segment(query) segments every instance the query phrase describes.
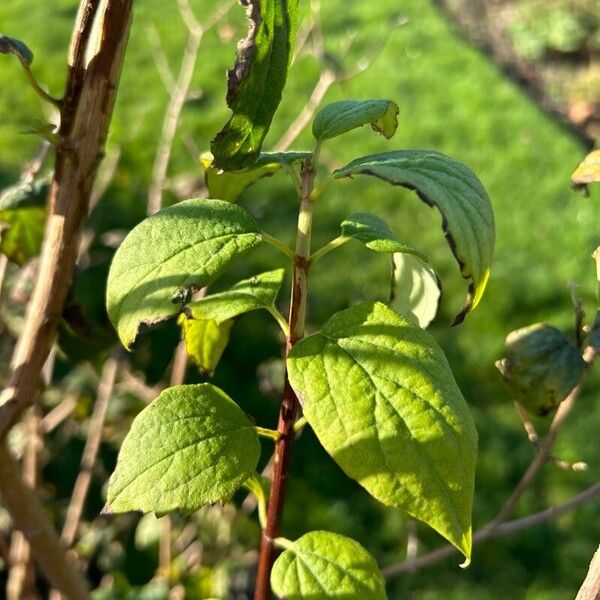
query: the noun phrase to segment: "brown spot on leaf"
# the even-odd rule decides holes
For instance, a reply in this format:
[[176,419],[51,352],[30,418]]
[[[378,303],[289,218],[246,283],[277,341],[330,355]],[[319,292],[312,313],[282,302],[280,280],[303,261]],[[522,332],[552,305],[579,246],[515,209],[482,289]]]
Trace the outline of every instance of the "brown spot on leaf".
[[252,0],[240,0],[241,4],[246,7],[246,12],[249,23],[248,35],[238,43],[236,60],[232,69],[228,70],[227,78],[228,82],[226,100],[229,107],[236,99],[240,87],[249,72],[256,49],[256,36],[260,23],[261,18],[259,2]]

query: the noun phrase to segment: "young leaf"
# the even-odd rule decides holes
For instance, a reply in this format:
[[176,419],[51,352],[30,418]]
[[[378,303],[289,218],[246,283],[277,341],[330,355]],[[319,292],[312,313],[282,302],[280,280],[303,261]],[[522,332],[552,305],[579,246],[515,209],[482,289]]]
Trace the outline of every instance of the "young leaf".
[[370,123],[372,129],[389,139],[393,136],[397,128],[397,117],[399,109],[395,103],[389,100],[368,100],[364,101],[346,100],[332,103],[322,108],[317,114],[314,120],[312,130],[314,138],[321,141],[341,135],[354,129]]
[[581,380],[586,364],[576,346],[571,343],[561,331],[547,324],[538,323],[511,332],[506,339],[507,356],[495,364],[517,400],[531,412],[543,416],[558,406]]
[[277,558],[273,566],[271,577],[271,586],[276,595],[287,600],[336,599],[386,600],[385,583],[374,558],[359,543],[345,536],[324,531],[315,531],[306,534],[297,540]]
[[287,365],[290,382],[304,409],[304,414],[325,449],[348,475],[357,481],[372,495],[386,505],[400,507],[414,517],[429,524],[469,558],[471,551],[471,514],[477,446],[477,435],[472,418],[443,353],[431,336],[412,321],[399,315],[382,303],[366,303],[342,311],[330,319],[321,331],[296,343],[288,355]]
[[334,172],[335,178],[348,177],[357,174],[371,175],[395,185],[400,185],[414,190],[425,203],[438,208],[443,218],[443,228],[450,247],[459,264],[462,276],[471,279],[468,296],[464,307],[454,320],[454,324],[460,323],[469,311],[476,307],[482,296],[488,279],[495,241],[495,227],[493,210],[487,194],[478,178],[464,165],[438,152],[425,150],[408,150],[385,153],[363,157]]
[[0,35],[0,53],[7,54],[12,54],[16,55],[24,66],[29,67],[33,60],[33,54],[26,44],[19,40],[4,35]]
[[229,341],[230,332],[234,323],[233,319],[218,323],[213,319],[188,318],[185,314],[181,314],[178,321],[182,331],[187,353],[203,375],[212,376]]
[[210,384],[175,386],[167,389],[137,416],[121,448],[116,468],[110,480],[105,511],[115,513],[132,511],[153,512],[162,514],[175,510],[189,513],[208,503],[225,502],[254,473],[260,453],[260,444],[254,427],[239,407],[221,390]]
[[589,184],[595,182],[600,182],[600,150],[594,150],[588,154],[582,162],[573,173],[571,177],[572,184],[576,187],[585,188]]
[[281,98],[293,52],[296,29],[298,0],[241,0],[247,7],[249,30],[247,38],[240,43],[235,67],[228,72],[227,104],[233,111],[232,117],[212,141],[211,148],[217,168],[225,170],[238,170],[252,164],[258,157],[261,147]]
[[236,202],[241,194],[249,187],[261,179],[272,175],[280,169],[281,165],[272,162],[256,167],[256,166],[239,171],[231,172],[222,171],[216,168],[212,165],[213,159],[212,154],[206,152],[201,158],[201,163],[205,170],[205,181],[208,191],[209,197],[224,200],[230,202]]
[[261,233],[255,221],[247,211],[233,204],[220,200],[201,200],[193,199],[164,209],[143,221],[131,231],[117,251],[110,269],[107,286],[107,308],[109,316],[124,346],[130,348],[141,324],[153,324],[178,313],[190,291],[206,286],[232,262],[260,243]]
[[390,296],[390,306],[401,314],[411,314],[417,321],[420,327],[426,328],[436,316],[441,298],[441,288],[440,283],[433,269],[426,263],[416,256],[405,253],[393,253],[393,265],[392,288]]
[[209,295],[186,306],[185,313],[195,319],[212,319],[218,324],[250,311],[261,309],[272,310],[283,280],[285,269],[277,269],[240,281],[227,291]]
[[422,254],[398,241],[388,225],[381,219],[375,215],[367,213],[356,213],[345,219],[341,224],[342,236],[353,239],[361,243],[366,247],[374,251],[387,253],[402,252],[416,255],[421,257],[425,260]]
[[0,252],[20,266],[33,257],[39,255],[43,238],[46,218],[46,198],[50,177],[46,175],[30,184],[18,184],[4,190],[0,196]]

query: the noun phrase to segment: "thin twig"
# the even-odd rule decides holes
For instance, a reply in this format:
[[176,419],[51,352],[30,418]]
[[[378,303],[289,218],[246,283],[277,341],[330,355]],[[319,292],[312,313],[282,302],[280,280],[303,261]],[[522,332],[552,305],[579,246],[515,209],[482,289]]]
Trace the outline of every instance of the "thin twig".
[[535,428],[529,417],[528,413],[520,403],[515,402],[515,407],[520,418],[522,422],[527,435],[530,442],[535,445],[539,442],[539,437]]
[[141,378],[134,374],[123,364],[120,375],[120,382],[116,385],[116,389],[119,393],[123,392],[127,392],[143,400],[144,402],[149,403],[155,399],[164,389],[164,385],[148,386]]
[[147,214],[151,215],[160,210],[162,203],[162,193],[165,185],[173,144],[182,112],[191,84],[200,46],[204,33],[226,15],[233,5],[233,2],[229,2],[219,8],[206,24],[199,23],[193,13],[188,0],[178,0],[178,5],[181,17],[188,30],[188,36],[179,74],[176,82],[170,93],[170,100],[166,110],[158,143],[148,191]]
[[[302,45],[306,43],[307,36],[312,35],[314,48],[312,52],[321,62],[322,68],[318,79],[304,107],[280,138],[274,145],[274,150],[279,152],[287,150],[299,136],[312,119],[326,94],[333,84],[350,80],[368,69],[383,48],[388,38],[385,36],[357,61],[353,69],[344,69],[326,53],[324,45],[320,20],[320,3],[311,3],[311,23],[306,32],[306,37]],[[343,56],[347,55],[351,48],[354,40],[354,36],[349,36],[347,46],[339,53]]]
[[67,393],[60,403],[43,417],[41,426],[44,434],[47,434],[54,430],[72,414],[77,404],[77,400],[79,395],[79,391]]
[[119,365],[117,350],[104,363],[93,411],[89,423],[89,430],[81,461],[80,470],[74,486],[61,536],[62,541],[68,548],[73,545],[92,477],[93,469],[99,451],[105,420]]
[[[473,534],[473,543],[476,544],[491,538],[501,536],[507,536],[538,525],[553,519],[586,503],[600,495],[600,483],[596,483],[579,494],[562,504],[544,510],[529,516],[500,524],[495,528],[483,527]],[[458,553],[454,546],[446,545],[420,557],[387,567],[381,571],[386,579],[391,579],[403,574],[417,571],[431,566],[446,558]]]

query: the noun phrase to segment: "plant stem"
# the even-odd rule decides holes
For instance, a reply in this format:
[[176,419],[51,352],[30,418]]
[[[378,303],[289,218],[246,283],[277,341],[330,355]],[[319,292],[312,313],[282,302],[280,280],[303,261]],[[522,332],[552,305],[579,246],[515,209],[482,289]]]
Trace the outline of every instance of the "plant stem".
[[339,236],[326,244],[319,249],[314,252],[311,257],[311,264],[315,262],[330,252],[349,241],[350,239],[349,237]]
[[280,435],[278,431],[266,428],[255,426],[255,429],[258,435],[276,441],[279,439]]
[[294,260],[295,256],[292,250],[289,248],[282,242],[276,238],[267,234],[264,232],[262,232],[262,241],[271,245],[279,250],[285,255],[292,260]]
[[[279,535],[291,451],[295,434],[294,428],[298,407],[298,400],[291,386],[286,372],[283,396],[281,403],[277,430],[281,436],[275,445],[273,477],[269,499],[266,526],[263,530],[258,566],[255,594],[255,600],[267,600],[270,596],[270,573],[274,556],[274,541]],[[308,274],[310,266],[310,247],[313,212],[313,203],[310,197],[314,186],[315,171],[313,167],[313,162],[309,160],[304,165],[300,174],[302,181],[296,245],[294,260],[293,278],[289,317],[289,333],[286,345],[286,355],[295,342],[304,337],[307,297]]]

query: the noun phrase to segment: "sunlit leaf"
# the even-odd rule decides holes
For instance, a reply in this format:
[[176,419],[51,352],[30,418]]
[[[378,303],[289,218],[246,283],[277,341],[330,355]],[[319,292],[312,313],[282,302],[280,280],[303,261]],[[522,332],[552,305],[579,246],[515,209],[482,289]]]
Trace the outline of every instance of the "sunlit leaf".
[[582,163],[576,169],[571,176],[571,180],[574,186],[580,187],[584,187],[593,182],[600,182],[600,150],[594,150],[586,156]]
[[397,117],[399,109],[395,103],[389,100],[345,100],[328,104],[319,111],[314,120],[312,130],[314,137],[320,141],[338,136],[358,127],[369,124],[373,130],[381,134],[388,139],[393,136],[397,128]]
[[581,380],[586,364],[576,346],[569,341],[561,331],[547,324],[539,323],[510,332],[505,341],[507,357],[495,363],[517,401],[530,411],[543,416],[558,406]]
[[234,323],[233,319],[218,323],[213,319],[191,318],[182,313],[178,320],[181,327],[187,353],[203,375],[212,376],[229,341],[231,329]]
[[379,154],[363,157],[334,172],[335,178],[348,177],[358,174],[371,175],[394,185],[399,185],[414,190],[425,203],[438,208],[443,218],[443,228],[450,247],[459,265],[462,276],[471,280],[465,306],[455,319],[454,324],[460,323],[468,312],[477,306],[483,294],[489,275],[495,240],[495,226],[493,210],[487,194],[479,179],[464,165],[438,152],[426,150],[407,150]]
[[297,540],[276,559],[270,576],[273,592],[280,598],[288,600],[313,600],[336,599],[386,600],[385,583],[374,558],[359,543],[345,536],[325,531],[316,531],[305,534]]
[[417,321],[420,327],[426,328],[436,316],[441,298],[441,288],[440,283],[433,269],[426,263],[416,256],[405,253],[394,253],[393,260],[392,289],[389,305],[401,314],[412,315]]
[[131,231],[117,251],[110,269],[107,286],[107,307],[109,316],[125,347],[130,348],[141,324],[154,324],[178,313],[193,291],[205,286],[215,278],[232,262],[260,243],[261,233],[256,223],[249,213],[237,205],[221,200],[188,200],[162,210],[143,221]]
[[121,447],[116,468],[110,480],[105,511],[114,513],[132,511],[153,512],[161,514],[176,510],[189,514],[207,503],[226,502],[255,470],[260,452],[260,444],[254,427],[239,407],[223,391],[209,384],[175,386],[167,389],[137,416]]
[[201,163],[205,170],[205,182],[210,197],[232,202],[236,202],[242,193],[249,187],[261,179],[272,175],[280,169],[281,165],[274,162],[264,164],[239,171],[223,171],[215,168],[212,163],[213,158],[211,153],[206,153],[201,158]]
[[248,36],[238,45],[238,54],[235,66],[228,73],[227,103],[233,112],[232,117],[214,139],[211,146],[217,168],[225,170],[237,170],[251,165],[258,157],[261,147],[281,98],[293,52],[296,30],[298,0],[244,0],[249,21]]
[[304,414],[324,448],[348,475],[357,481],[372,495],[384,504],[401,508],[414,517],[427,523],[445,537],[468,558],[471,552],[471,515],[477,447],[477,434],[469,411],[442,351],[431,336],[410,319],[402,317],[381,303],[366,303],[342,311],[330,319],[320,331],[296,343],[289,353],[287,363],[290,382],[303,407]]
[[208,295],[194,302],[189,303],[184,310],[186,314],[195,319],[211,319],[220,323],[251,311],[261,309],[269,310],[274,308],[274,304],[282,284],[285,271],[281,269],[272,270],[241,281],[225,291]]

